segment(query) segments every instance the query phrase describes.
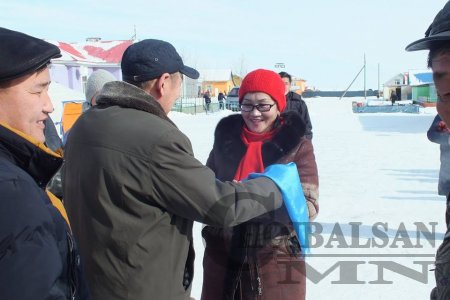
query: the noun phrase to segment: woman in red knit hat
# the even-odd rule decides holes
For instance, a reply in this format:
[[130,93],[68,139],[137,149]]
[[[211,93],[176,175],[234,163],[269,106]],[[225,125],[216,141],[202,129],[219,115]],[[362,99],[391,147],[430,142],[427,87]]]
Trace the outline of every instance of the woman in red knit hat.
[[[296,111],[282,113],[286,106],[284,83],[278,74],[269,70],[259,69],[249,73],[243,80],[239,92],[240,113],[223,118],[216,127],[214,144],[206,165],[211,168],[219,180],[244,180],[251,173],[264,171],[270,164],[294,162],[297,166],[308,208],[310,221],[318,214],[318,173],[311,141],[304,137],[305,125]],[[293,225],[284,206],[277,210],[232,228],[225,229],[206,226],[202,232],[206,245],[203,262],[204,274],[202,300],[233,299],[268,299],[273,300],[304,299],[306,290],[305,273],[305,264]]]

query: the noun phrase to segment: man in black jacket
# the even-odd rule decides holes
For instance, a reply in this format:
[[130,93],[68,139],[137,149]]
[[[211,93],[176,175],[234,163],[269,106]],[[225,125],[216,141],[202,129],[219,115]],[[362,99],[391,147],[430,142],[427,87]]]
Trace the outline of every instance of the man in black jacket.
[[0,207],[0,296],[1,300],[52,299],[88,299],[80,268],[80,258],[69,225],[66,213],[60,200],[46,190],[46,185],[62,164],[62,157],[45,146],[46,139],[44,133],[45,121],[49,120],[49,115],[54,109],[48,94],[50,79],[48,65],[51,59],[61,56],[58,47],[44,41],[16,31],[0,28],[0,192],[1,196]]
[[292,82],[292,78],[290,74],[286,72],[280,72],[279,74],[285,84],[285,90],[286,100],[287,104],[286,111],[297,111],[300,115],[306,126],[305,137],[311,140],[313,136],[312,130],[312,126],[306,103],[302,99],[300,95],[289,90]]
[[[434,81],[438,97],[438,101],[436,106],[438,114],[446,124],[450,124],[450,21],[450,2],[447,2],[443,8],[437,15],[425,33],[425,37],[410,44],[406,47],[406,51],[429,50],[428,59],[428,67],[432,69]],[[450,299],[450,225],[448,216],[450,211],[450,198],[447,194],[446,218],[447,230],[444,239],[436,254],[435,269],[436,286],[431,293],[431,299]]]

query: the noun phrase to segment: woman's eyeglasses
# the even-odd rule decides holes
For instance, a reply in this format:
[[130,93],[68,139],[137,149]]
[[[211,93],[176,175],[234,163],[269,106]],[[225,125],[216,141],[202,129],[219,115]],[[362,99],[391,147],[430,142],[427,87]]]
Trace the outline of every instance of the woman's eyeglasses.
[[275,105],[275,103],[273,104],[259,104],[255,105],[251,104],[240,104],[240,107],[241,111],[248,112],[252,112],[255,107],[259,112],[266,112],[270,110]]

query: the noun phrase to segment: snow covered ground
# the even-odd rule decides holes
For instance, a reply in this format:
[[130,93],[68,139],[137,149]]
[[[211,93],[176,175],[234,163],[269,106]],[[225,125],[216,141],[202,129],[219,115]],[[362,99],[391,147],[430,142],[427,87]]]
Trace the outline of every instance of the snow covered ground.
[[[439,146],[427,141],[426,132],[436,113],[434,108],[424,110],[421,114],[352,114],[351,102],[358,99],[315,98],[307,100],[314,131],[313,141],[320,177],[320,212],[316,221],[321,224],[323,243],[316,241],[317,247],[312,249],[313,256],[307,258],[309,280],[307,284],[307,299],[427,299],[434,284],[434,273],[428,270],[433,268],[434,255],[445,233],[444,213],[445,209],[445,198],[437,195],[437,187],[439,164]],[[212,145],[214,129],[218,121],[230,112],[210,114],[188,115],[172,112],[169,116],[191,140],[196,158],[205,163]],[[196,270],[192,294],[198,300],[201,293],[203,245],[200,233],[201,224],[196,224],[194,229],[196,256]],[[424,234],[420,234],[417,241],[415,221],[423,223],[427,230],[433,230],[431,222],[435,222],[435,242]],[[387,223],[377,226],[378,230],[384,233],[386,245],[379,247],[373,244],[382,244],[382,239],[377,237],[371,227],[378,222]],[[353,231],[360,230],[359,239],[352,239],[350,222],[361,222],[353,225]],[[354,245],[364,245],[372,241],[368,248],[358,247]],[[340,223],[339,228],[335,229],[335,223]],[[336,231],[342,228],[342,236]]]

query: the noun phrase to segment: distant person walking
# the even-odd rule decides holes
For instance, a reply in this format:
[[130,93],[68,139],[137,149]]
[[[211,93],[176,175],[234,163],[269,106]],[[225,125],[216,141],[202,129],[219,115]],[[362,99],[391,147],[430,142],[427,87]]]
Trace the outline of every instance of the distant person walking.
[[204,100],[205,108],[206,112],[209,112],[211,100],[211,96],[209,90],[206,90],[203,96]]
[[305,102],[300,95],[291,91],[290,90],[292,82],[292,77],[289,73],[285,72],[280,72],[279,74],[283,81],[285,86],[285,95],[287,104],[286,111],[297,111],[300,115],[302,119],[306,126],[306,130],[305,135],[306,138],[311,140],[313,136],[312,129],[312,125],[309,114],[307,106]]
[[398,97],[395,91],[392,91],[390,96],[390,100],[392,104],[392,107],[398,99]]
[[224,108],[224,102],[226,99],[225,94],[223,92],[219,92],[218,96],[219,108],[221,110],[225,109]]

